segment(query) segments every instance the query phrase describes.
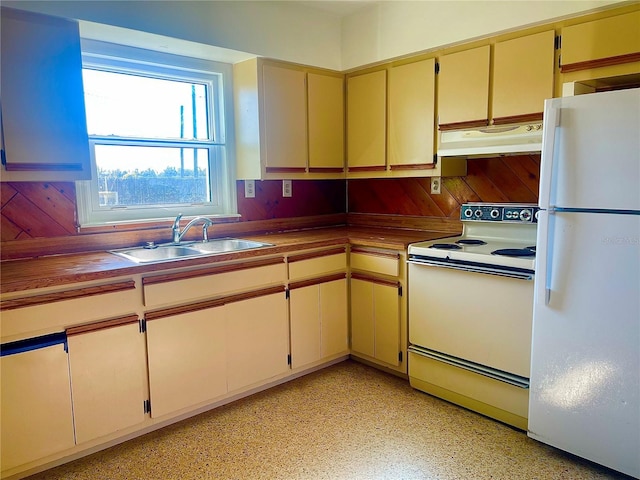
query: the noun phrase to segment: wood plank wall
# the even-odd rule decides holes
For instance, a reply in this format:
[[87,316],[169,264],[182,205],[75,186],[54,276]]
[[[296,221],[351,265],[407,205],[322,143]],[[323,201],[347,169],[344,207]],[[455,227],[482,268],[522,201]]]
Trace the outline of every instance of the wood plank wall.
[[[460,204],[470,201],[536,203],[538,198],[540,155],[525,155],[497,158],[468,160],[468,176],[443,178],[441,195],[430,195],[430,178],[380,179],[348,180],[348,211],[352,213],[364,213],[419,216],[459,219]],[[77,234],[75,192],[74,183],[2,182],[0,186],[0,241],[71,236]],[[293,197],[282,198],[282,181],[256,181],[256,198],[244,199],[244,181],[237,181],[238,209],[243,221],[251,221],[342,213],[347,211],[345,184],[344,180],[293,180]]]
[[467,163],[467,176],[442,178],[441,194],[430,194],[431,179],[427,178],[376,179],[348,180],[348,213],[358,213],[421,216],[459,219],[461,204],[468,202],[537,203],[538,197],[540,154],[484,159],[470,159]]

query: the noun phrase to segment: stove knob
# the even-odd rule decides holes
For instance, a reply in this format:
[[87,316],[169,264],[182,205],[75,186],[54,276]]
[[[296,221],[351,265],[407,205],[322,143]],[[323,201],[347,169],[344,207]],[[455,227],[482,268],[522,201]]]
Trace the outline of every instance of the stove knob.
[[464,214],[465,218],[469,218],[472,217],[473,213],[473,210],[471,208],[467,208],[466,210],[465,208]]
[[476,210],[475,210],[474,214],[476,218],[481,218],[482,216],[482,210],[478,209]]
[[532,215],[532,214],[531,210],[525,209],[520,212],[520,220],[526,222],[527,222],[531,221]]
[[492,209],[490,213],[491,218],[493,219],[497,219],[499,217],[500,213],[501,212],[497,209]]

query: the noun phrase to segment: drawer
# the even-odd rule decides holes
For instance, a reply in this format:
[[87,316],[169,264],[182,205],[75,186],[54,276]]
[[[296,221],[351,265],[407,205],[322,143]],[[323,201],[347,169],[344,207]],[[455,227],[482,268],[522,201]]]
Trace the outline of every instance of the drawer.
[[261,287],[285,283],[287,278],[286,265],[283,258],[278,258],[262,261],[240,264],[234,264],[207,270],[205,272],[191,271],[143,278],[144,292],[144,303],[146,307],[152,307],[169,304],[186,303],[196,300],[210,298],[241,291],[255,290]]
[[289,270],[289,279],[294,280],[325,275],[337,271],[344,271],[347,266],[347,257],[345,248],[336,249],[306,253],[297,255],[293,255],[288,258]]
[[2,301],[2,315],[0,321],[3,342],[15,340],[32,336],[61,331],[70,326],[94,321],[134,313],[141,309],[141,296],[133,280],[127,280],[104,285],[95,285],[56,292]]
[[385,275],[396,277],[399,275],[399,270],[400,257],[399,253],[391,250],[377,250],[354,247],[351,251],[350,258],[351,269],[365,271]]

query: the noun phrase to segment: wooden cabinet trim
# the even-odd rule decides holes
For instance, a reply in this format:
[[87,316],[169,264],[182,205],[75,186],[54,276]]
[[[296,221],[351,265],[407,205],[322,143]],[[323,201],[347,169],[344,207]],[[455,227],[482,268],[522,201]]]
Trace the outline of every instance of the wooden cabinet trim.
[[386,171],[386,166],[356,166],[352,167],[348,167],[348,171],[351,172],[371,172],[382,171]]
[[334,167],[311,167],[308,169],[309,173],[342,173],[344,172],[344,168]]
[[351,253],[365,254],[368,255],[398,260],[400,258],[400,254],[396,252],[388,252],[377,250],[370,249],[362,247],[351,247]]
[[436,163],[423,163],[421,164],[395,164],[390,166],[390,170],[421,170],[436,169]]
[[320,284],[330,282],[347,278],[346,272],[341,272],[343,273],[339,273],[316,278],[305,280],[293,282],[289,284],[289,289],[292,290]]
[[319,258],[338,254],[342,254],[346,252],[346,247],[339,247],[331,249],[311,252],[298,254],[293,255],[288,257],[288,263],[292,263],[296,262],[315,258]]
[[370,275],[359,273],[351,273],[351,279],[355,279],[392,287],[397,288],[401,288],[401,283],[398,281],[393,281],[384,279]]
[[40,305],[67,300],[72,300],[92,296],[118,292],[135,289],[135,280],[130,280],[112,284],[84,287],[67,291],[51,293],[22,298],[0,301],[0,309],[7,310]]
[[221,306],[231,303],[283,292],[286,290],[284,285],[270,287],[229,296],[200,302],[162,309],[146,312],[145,317],[145,321],[150,321],[171,316],[189,313]]
[[519,115],[503,117],[493,118],[493,125],[505,125],[514,123],[537,122],[541,122],[543,119],[543,112]]
[[489,125],[489,119],[480,119],[482,120],[477,120],[461,122],[454,123],[440,124],[438,126],[439,130],[442,131],[455,130],[469,128],[485,127]]
[[67,336],[71,336],[106,329],[139,322],[138,316],[134,314],[109,320],[101,321],[93,323],[71,327],[66,330]]
[[243,270],[265,266],[276,265],[285,261],[284,257],[272,258],[248,262],[231,264],[206,268],[192,271],[187,271],[147,277],[142,278],[142,285],[150,285],[174,281],[201,277],[211,275]]
[[574,63],[561,65],[560,70],[561,73],[568,73],[587,69],[591,69],[617,65],[639,61],[640,61],[640,52],[623,55]]
[[304,167],[266,167],[266,173],[302,173],[306,172],[306,168]]

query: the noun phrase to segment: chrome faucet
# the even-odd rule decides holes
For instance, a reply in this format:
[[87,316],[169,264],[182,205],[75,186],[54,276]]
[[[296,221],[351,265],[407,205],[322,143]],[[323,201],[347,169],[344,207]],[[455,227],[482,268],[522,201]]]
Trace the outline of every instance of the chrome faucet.
[[180,219],[182,218],[182,214],[179,214],[174,221],[172,228],[173,238],[173,243],[179,244],[182,238],[193,225],[199,222],[203,222],[203,241],[208,241],[208,233],[207,228],[214,224],[211,220],[205,217],[197,217],[188,222],[182,231],[180,231]]

